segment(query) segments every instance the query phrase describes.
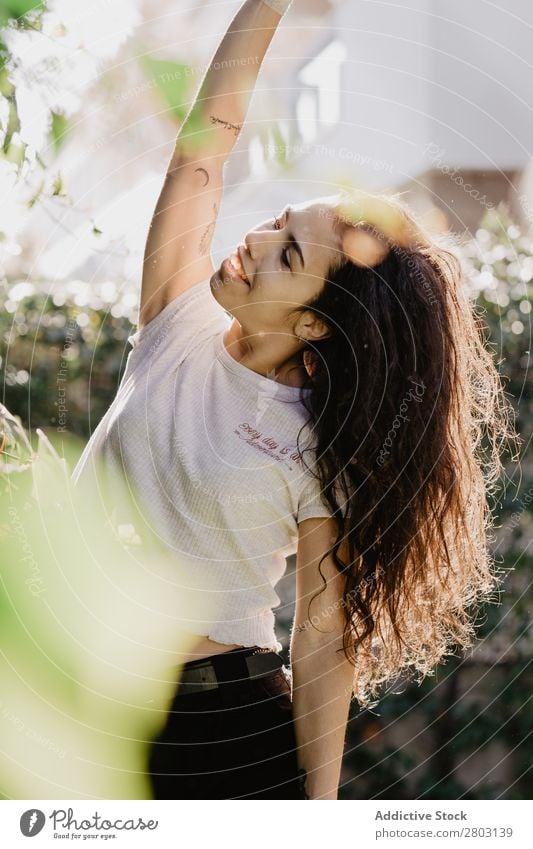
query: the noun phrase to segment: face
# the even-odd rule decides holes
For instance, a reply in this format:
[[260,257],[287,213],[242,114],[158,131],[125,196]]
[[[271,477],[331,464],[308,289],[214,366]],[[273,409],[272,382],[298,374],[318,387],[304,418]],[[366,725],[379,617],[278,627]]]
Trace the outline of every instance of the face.
[[296,308],[310,303],[323,289],[325,277],[331,265],[342,260],[341,241],[334,227],[335,216],[332,210],[336,198],[332,197],[286,206],[276,217],[266,220],[247,233],[232,259],[226,258],[210,280],[212,294],[220,305],[237,319],[247,334],[280,332],[311,338],[319,338],[327,330],[311,311],[301,315],[295,312]]

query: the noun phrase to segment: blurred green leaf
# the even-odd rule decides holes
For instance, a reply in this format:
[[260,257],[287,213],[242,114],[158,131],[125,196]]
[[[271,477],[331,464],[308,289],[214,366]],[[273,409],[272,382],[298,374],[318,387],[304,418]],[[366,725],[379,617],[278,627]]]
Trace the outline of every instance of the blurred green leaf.
[[[74,488],[69,477],[76,451],[68,439],[61,439],[61,456],[43,432],[38,432],[38,451],[33,451],[18,420],[0,404],[0,445],[3,461],[0,471],[0,560],[2,579],[0,586],[0,747],[4,755],[0,784],[11,798],[57,798],[58,793],[69,798],[150,798],[147,776],[147,746],[162,727],[179,672],[179,655],[190,648],[191,638],[183,629],[183,621],[189,617],[217,615],[204,604],[206,586],[199,586],[193,598],[191,582],[180,577],[180,563],[153,540],[146,546],[137,534],[129,533],[126,544],[113,512],[118,502],[134,514],[130,489],[117,479],[109,490],[89,477]],[[17,464],[7,463],[7,454],[17,456]],[[24,487],[5,485],[23,478]]]
[[52,185],[52,196],[65,196],[63,180],[61,174],[58,172],[54,177]]
[[8,156],[11,145],[11,140],[14,134],[20,130],[20,121],[18,115],[15,96],[13,92],[6,96],[9,104],[9,108],[7,126],[5,129],[5,134],[3,144],[3,151],[8,158]]
[[288,146],[282,133],[278,122],[273,122],[270,127],[271,143],[273,144],[275,153],[275,159],[279,166],[286,167],[288,164]]
[[187,102],[187,94],[189,90],[189,84],[192,74],[192,69],[188,65],[171,61],[154,59],[149,56],[141,56],[140,63],[147,78],[174,118],[179,123],[183,122],[188,108]]
[[51,123],[50,132],[51,134],[53,147],[56,152],[62,147],[66,140],[70,129],[70,123],[64,115],[56,112],[51,112]]
[[30,12],[34,11],[43,10],[45,6],[44,0],[0,0],[0,25],[5,25],[10,19],[19,20]]

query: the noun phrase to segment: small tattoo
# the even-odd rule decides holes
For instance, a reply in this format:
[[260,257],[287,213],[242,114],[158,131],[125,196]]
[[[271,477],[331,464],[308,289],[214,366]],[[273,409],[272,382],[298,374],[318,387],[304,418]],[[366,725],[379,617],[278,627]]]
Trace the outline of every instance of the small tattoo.
[[222,125],[226,129],[232,129],[237,136],[242,129],[242,125],[236,125],[218,118],[215,116],[210,116],[212,124],[218,124]]
[[197,168],[196,167],[195,172],[201,172],[205,175],[205,179],[204,186],[206,186],[209,182],[209,176],[207,170],[203,168]]
[[303,631],[310,627],[311,622],[310,624],[309,620],[306,620],[306,621],[297,625],[292,629],[295,631]]
[[199,250],[201,255],[204,256],[209,252],[211,241],[214,233],[218,211],[218,205],[215,201],[213,205],[213,219],[207,227],[202,236],[199,245]]

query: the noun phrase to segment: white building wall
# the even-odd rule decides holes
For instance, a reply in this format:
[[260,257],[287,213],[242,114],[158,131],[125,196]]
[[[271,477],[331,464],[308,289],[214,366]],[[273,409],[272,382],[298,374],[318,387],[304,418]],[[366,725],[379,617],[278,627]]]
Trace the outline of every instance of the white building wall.
[[[339,151],[344,144],[358,150],[361,156],[360,165],[357,169],[361,180],[373,186],[403,182],[420,170],[422,152],[430,140],[431,111],[432,30],[430,17],[427,13],[431,0],[394,0],[390,2],[336,3],[333,28],[346,44],[348,58],[343,69],[342,120],[335,138]],[[374,163],[387,162],[390,167],[382,169]]]
[[533,0],[506,0],[500,4],[478,0],[431,0],[432,32],[431,75],[434,83],[431,101],[432,124],[431,133],[434,142],[445,151],[443,160],[458,168],[519,169],[526,166],[533,153]]

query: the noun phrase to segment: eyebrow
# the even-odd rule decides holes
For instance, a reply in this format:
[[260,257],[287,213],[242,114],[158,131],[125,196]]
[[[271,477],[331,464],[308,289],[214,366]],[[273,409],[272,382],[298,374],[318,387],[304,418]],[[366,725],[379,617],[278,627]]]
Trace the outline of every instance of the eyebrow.
[[[288,241],[291,246],[295,249],[299,256],[301,262],[302,268],[306,269],[302,250],[300,245],[292,233],[288,237]],[[289,204],[284,210],[286,217],[288,223],[289,216],[292,210]]]

